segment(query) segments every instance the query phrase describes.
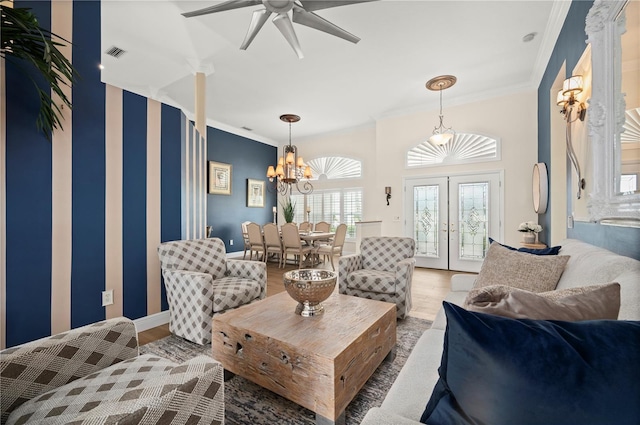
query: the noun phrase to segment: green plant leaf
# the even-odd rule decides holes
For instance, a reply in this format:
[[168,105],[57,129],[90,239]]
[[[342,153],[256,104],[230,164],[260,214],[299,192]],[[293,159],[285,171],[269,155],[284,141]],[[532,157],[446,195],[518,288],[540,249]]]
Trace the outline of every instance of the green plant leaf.
[[36,121],[37,128],[51,141],[52,133],[55,129],[62,129],[62,113],[61,106],[65,105],[72,109],[71,101],[63,92],[62,87],[66,86],[70,87],[80,77],[71,63],[58,48],[71,43],[64,39],[39,26],[38,21],[29,8],[17,8],[1,7],[0,12],[0,57],[10,60],[23,68],[28,64],[37,70],[55,95],[59,97],[63,105],[60,106],[52,101],[51,95],[43,90],[29,73],[24,73],[32,81],[40,99],[40,111]]
[[282,209],[283,207],[283,212],[285,219],[286,223],[292,223],[295,215],[295,203],[291,203],[290,198],[287,198],[287,199],[285,203],[281,203]]

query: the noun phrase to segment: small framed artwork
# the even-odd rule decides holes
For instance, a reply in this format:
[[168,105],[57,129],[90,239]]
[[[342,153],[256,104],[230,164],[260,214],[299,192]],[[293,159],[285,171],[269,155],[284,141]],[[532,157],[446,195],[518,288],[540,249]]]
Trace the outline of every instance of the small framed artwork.
[[247,179],[247,207],[253,207],[262,208],[264,207],[265,185],[265,181],[251,179]]
[[208,193],[210,194],[231,195],[232,168],[231,164],[219,163],[220,162],[208,161]]

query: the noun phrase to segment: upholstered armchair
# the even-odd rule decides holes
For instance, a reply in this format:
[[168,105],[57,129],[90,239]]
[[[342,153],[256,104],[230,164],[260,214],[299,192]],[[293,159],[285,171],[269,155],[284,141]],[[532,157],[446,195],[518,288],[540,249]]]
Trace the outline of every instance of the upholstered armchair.
[[137,335],[134,323],[127,318],[121,317],[88,325],[1,351],[0,356],[0,383],[1,425],[31,423],[66,424],[99,424],[108,423],[131,424],[222,424],[224,420],[224,394],[223,369],[220,363],[207,356],[199,356],[179,364],[154,355],[139,355]]
[[173,241],[162,243],[158,249],[170,313],[170,330],[173,334],[202,345],[211,342],[212,317],[217,314],[262,299],[266,296],[266,264],[262,262],[243,260],[227,259],[224,243],[218,238]]
[[397,319],[405,319],[411,308],[411,285],[415,262],[414,256],[415,248],[415,242],[412,238],[404,237],[368,237],[361,239],[360,254],[343,255],[339,259],[339,293],[392,303],[396,304]]

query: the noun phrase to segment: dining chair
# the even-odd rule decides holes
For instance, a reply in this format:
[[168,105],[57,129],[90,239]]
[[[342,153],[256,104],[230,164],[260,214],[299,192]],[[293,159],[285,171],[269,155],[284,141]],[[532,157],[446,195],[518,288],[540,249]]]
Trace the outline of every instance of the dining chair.
[[306,221],[301,223],[300,224],[298,227],[300,232],[307,232],[312,230],[312,226],[310,222]]
[[251,246],[249,240],[247,228],[247,224],[251,223],[250,221],[246,221],[241,223],[242,234],[243,238],[244,246],[243,261],[246,257],[246,254],[249,250],[250,253],[250,248]]
[[316,247],[303,245],[300,238],[298,227],[292,223],[288,223],[281,226],[284,256],[284,260],[285,262],[289,254],[293,254],[298,257],[298,265],[300,269],[305,255],[312,253]]
[[265,246],[263,237],[260,225],[256,223],[252,222],[247,225],[250,248],[250,260],[253,259],[253,253],[256,252],[256,259],[259,260],[261,251],[264,256],[265,252]]
[[342,256],[342,252],[347,230],[347,225],[343,223],[337,227],[335,235],[331,244],[323,244],[318,247],[316,253],[325,257],[329,259],[331,264],[332,270],[335,270],[333,259],[334,255]]
[[331,227],[330,223],[323,221],[316,223],[315,226],[314,230],[317,232],[330,232],[330,227]]
[[264,257],[266,263],[269,253],[277,254],[279,269],[283,264],[283,246],[278,227],[275,223],[268,223],[263,226],[263,230],[265,245],[265,249],[266,253]]

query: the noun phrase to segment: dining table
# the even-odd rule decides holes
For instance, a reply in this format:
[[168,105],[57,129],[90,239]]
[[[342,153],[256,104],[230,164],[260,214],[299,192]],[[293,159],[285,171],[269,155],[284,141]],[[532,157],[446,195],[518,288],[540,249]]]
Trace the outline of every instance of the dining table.
[[[309,245],[314,246],[319,242],[331,240],[335,236],[335,232],[322,232],[312,231],[310,232],[300,232],[300,239],[308,243]],[[314,266],[320,263],[320,257],[317,253],[313,253],[308,256],[306,261],[306,265]]]
[[316,245],[314,244],[318,241],[330,240],[335,236],[335,232],[320,232],[312,231],[310,232],[300,232],[300,239],[310,243],[312,245]]

